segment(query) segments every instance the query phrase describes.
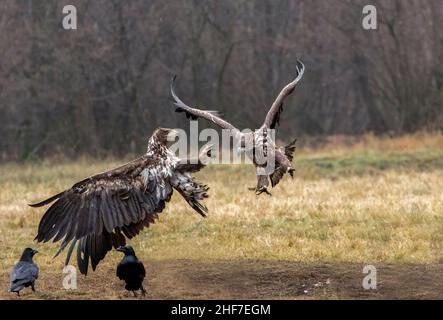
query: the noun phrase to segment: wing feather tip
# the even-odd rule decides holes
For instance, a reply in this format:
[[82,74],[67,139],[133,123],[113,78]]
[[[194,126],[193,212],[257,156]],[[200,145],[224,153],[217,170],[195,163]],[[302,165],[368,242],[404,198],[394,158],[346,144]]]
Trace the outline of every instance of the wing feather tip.
[[61,197],[65,192],[66,191],[63,191],[50,197],[46,199],[36,203],[31,203],[27,205],[34,208],[41,207],[50,203]]

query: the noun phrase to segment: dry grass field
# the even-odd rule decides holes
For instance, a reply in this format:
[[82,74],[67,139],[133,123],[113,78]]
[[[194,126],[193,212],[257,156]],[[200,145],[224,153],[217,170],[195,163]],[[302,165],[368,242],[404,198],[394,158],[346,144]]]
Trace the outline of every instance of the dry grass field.
[[[443,298],[443,135],[425,133],[397,138],[377,138],[370,135],[358,138],[337,137],[299,148],[295,156],[296,175],[294,179],[286,178],[272,192],[273,196],[256,196],[246,188],[255,184],[254,169],[247,165],[212,165],[197,175],[210,186],[210,197],[206,202],[210,212],[207,218],[199,217],[178,195],[174,195],[158,222],[130,242],[145,264],[149,273],[145,281],[148,291],[147,299],[180,298],[254,298],[314,299],[319,298]],[[36,295],[25,289],[22,299],[111,299],[130,298],[114,275],[120,253],[111,251],[95,272],[85,277],[79,276],[78,289],[71,291],[62,290],[63,257],[52,258],[59,244],[36,244],[33,240],[43,209],[32,209],[26,205],[66,188],[85,176],[111,168],[123,162],[115,160],[101,161],[83,158],[75,161],[46,160],[42,162],[18,164],[0,165],[0,299],[17,298],[7,291],[9,272],[25,246],[36,246],[41,253],[36,256],[41,272]],[[368,291],[362,289],[362,267],[368,264],[376,265],[380,284],[376,290]]]

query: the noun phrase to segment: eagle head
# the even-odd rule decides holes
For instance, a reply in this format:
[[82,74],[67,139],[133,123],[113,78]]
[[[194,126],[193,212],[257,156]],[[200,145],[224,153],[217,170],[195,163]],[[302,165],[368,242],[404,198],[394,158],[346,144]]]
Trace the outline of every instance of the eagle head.
[[169,128],[157,128],[153,133],[149,139],[149,145],[152,146],[156,145],[160,145],[168,147],[174,142],[175,142],[175,139],[178,135],[177,131]]

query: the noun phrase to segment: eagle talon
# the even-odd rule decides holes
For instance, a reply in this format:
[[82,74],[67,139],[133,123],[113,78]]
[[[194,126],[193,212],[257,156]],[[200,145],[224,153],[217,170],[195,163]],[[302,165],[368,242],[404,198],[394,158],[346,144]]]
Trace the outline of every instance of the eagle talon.
[[263,187],[248,187],[248,190],[253,191],[254,191],[257,196],[263,194],[261,193],[266,193],[267,195],[272,196],[272,195],[268,190],[267,188],[262,186]]
[[266,187],[263,187],[259,189],[255,189],[255,192],[257,196],[263,194],[261,193],[266,193],[267,195],[272,196],[272,194],[268,191]]

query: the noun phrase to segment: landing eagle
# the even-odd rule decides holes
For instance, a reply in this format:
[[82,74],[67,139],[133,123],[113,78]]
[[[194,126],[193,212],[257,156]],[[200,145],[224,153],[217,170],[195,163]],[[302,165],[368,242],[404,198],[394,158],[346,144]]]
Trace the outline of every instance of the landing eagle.
[[[177,95],[175,91],[175,84],[176,76],[174,76],[171,86],[171,94],[174,100],[175,111],[179,113],[184,113],[186,117],[195,120],[198,118],[203,118],[215,124],[223,129],[231,130],[238,141],[241,141],[241,148],[252,161],[256,167],[257,183],[256,187],[248,188],[254,190],[258,195],[264,193],[270,194],[268,190],[269,180],[270,180],[272,187],[276,186],[286,173],[293,177],[294,168],[292,166],[293,154],[295,150],[295,140],[283,147],[277,147],[270,132],[276,128],[279,123],[285,98],[293,93],[297,85],[304,75],[305,67],[301,61],[297,61],[296,72],[296,77],[282,89],[271,106],[267,114],[261,127],[253,132],[242,132],[236,127],[221,117],[220,113],[216,111],[204,110],[199,109],[186,105]],[[268,159],[272,159],[274,163],[269,167]]]
[[165,203],[169,201],[174,188],[196,212],[203,216],[207,213],[207,209],[200,201],[207,197],[208,187],[195,181],[190,174],[199,170],[205,166],[202,158],[210,154],[210,145],[202,149],[199,159],[192,161],[182,161],[173,154],[168,148],[174,131],[166,128],[157,128],[148,141],[148,146],[146,154],[124,165],[112,170],[92,176],[76,183],[72,187],[38,203],[30,204],[31,207],[39,207],[53,203],[43,216],[39,224],[36,238],[38,242],[56,241],[63,240],[56,256],[70,244],[65,263],[68,264],[73,251],[77,243],[77,262],[80,272],[86,275],[90,261],[93,270],[112,248],[117,248],[126,244],[126,238],[130,239],[136,236],[143,228],[147,227],[157,219],[159,214],[165,207]]

